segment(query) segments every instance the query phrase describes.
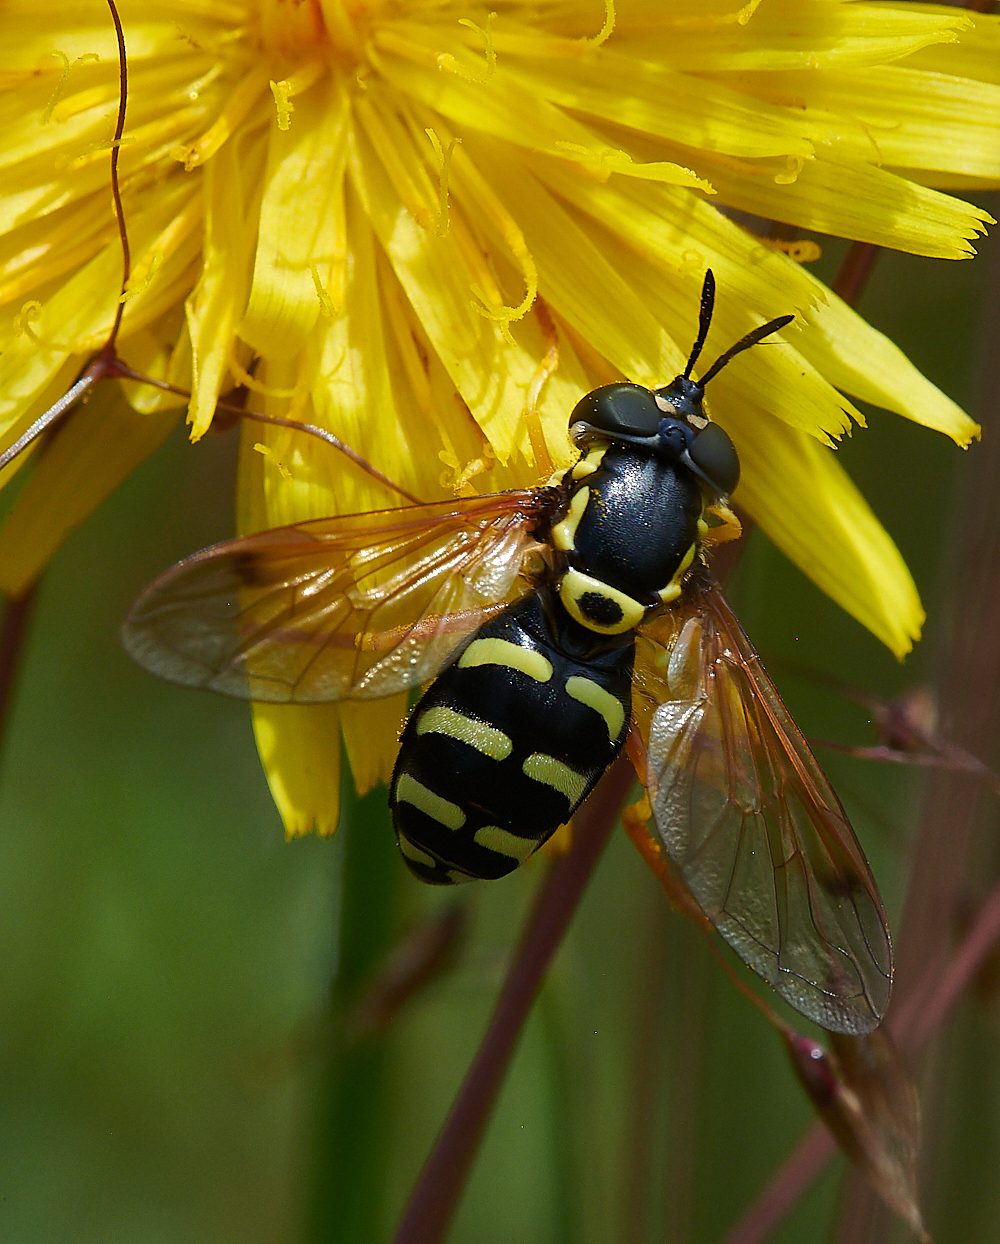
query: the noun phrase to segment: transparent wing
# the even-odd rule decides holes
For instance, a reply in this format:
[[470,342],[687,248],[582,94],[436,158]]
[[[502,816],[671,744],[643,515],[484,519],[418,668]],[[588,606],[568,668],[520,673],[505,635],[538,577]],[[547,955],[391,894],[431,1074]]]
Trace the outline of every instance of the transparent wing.
[[875,1029],[888,1003],[892,974],[891,948],[885,913],[868,865],[841,805],[766,674],[757,655],[714,581],[705,571],[697,571],[678,607],[644,627],[637,640],[635,716],[648,753],[647,787],[657,834],[692,896],[730,946],[792,1006],[827,1030],[858,1034]]
[[528,585],[517,579],[527,552],[536,548],[531,529],[555,505],[551,491],[531,490],[318,520],[269,530],[213,546],[175,565],[146,589],[133,604],[121,631],[126,649],[143,667],[172,682],[254,700],[301,703],[386,697],[432,678],[461,640]]

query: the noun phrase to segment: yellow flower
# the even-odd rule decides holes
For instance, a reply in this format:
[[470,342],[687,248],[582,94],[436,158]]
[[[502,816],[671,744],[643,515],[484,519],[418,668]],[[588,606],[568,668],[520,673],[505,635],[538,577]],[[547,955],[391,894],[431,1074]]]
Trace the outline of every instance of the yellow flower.
[[[189,389],[192,439],[208,430],[218,394],[245,380],[261,410],[326,426],[403,487],[425,499],[529,484],[572,459],[566,417],[582,392],[620,375],[652,386],[670,381],[690,349],[704,269],[713,267],[721,289],[709,356],[768,318],[794,310],[795,325],[713,381],[712,412],[734,437],[744,468],[739,501],[805,572],[900,655],[909,649],[923,618],[916,591],[897,550],[826,446],[862,419],[844,393],[887,408],[968,444],[976,425],[809,272],[737,226],[719,206],[933,257],[964,258],[989,215],[940,191],[1000,185],[1000,21],[934,5],[802,0],[629,0],[602,12],[598,0],[498,0],[496,13],[452,0],[122,0],[129,65],[128,121],[121,149],[122,190],[134,257],[119,345],[131,366]],[[13,441],[103,343],[115,312],[121,262],[108,190],[108,148],[119,97],[115,30],[98,0],[6,0],[0,66],[4,106],[0,208],[0,447]],[[23,591],[67,531],[170,431],[180,399],[129,384],[131,407],[97,402],[73,418],[33,476],[0,534],[0,588]],[[402,709],[397,704],[254,709],[258,743],[289,833],[334,828],[341,728],[360,789],[387,775]],[[295,431],[247,426],[237,502],[240,530],[395,504],[397,499],[334,452]]]

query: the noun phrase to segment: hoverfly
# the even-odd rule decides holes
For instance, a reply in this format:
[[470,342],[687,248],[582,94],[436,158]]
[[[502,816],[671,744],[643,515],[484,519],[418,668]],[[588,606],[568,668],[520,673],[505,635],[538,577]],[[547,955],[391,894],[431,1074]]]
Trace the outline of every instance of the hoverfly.
[[876,885],[844,811],[709,571],[704,554],[710,510],[721,513],[740,476],[736,448],[703,407],[705,385],[734,357],[792,321],[790,314],[762,325],[727,350],[697,382],[691,376],[712,320],[714,277],[706,273],[698,334],[684,372],[662,389],[617,382],[586,394],[570,416],[580,460],[548,486],[305,522],[226,541],[181,561],[140,594],[123,625],[124,646],[141,665],[169,681],[248,699],[292,703],[381,698],[434,680],[407,719],[389,792],[399,849],[412,872],[425,881],[445,884],[509,874],[573,814],[620,751],[633,725],[641,739],[652,826],[677,874],[705,915],[741,958],[800,1012],[829,1030],[860,1034],[874,1029],[887,1006],[892,972],[888,927]]

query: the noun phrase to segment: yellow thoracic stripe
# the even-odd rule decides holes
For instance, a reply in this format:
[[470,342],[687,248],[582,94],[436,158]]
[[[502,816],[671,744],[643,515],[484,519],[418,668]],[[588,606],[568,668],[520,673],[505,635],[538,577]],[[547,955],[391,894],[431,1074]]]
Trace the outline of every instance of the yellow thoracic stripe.
[[410,803],[432,819],[452,830],[460,829],[465,823],[467,817],[459,806],[441,797],[408,774],[403,773],[396,784],[396,801]]
[[681,581],[694,560],[697,545],[693,543],[683,558],[669,584],[657,593],[664,604],[670,604],[680,596],[682,589]]
[[537,752],[528,756],[522,767],[524,774],[530,778],[553,788],[566,797],[572,807],[582,796],[587,784],[587,779],[554,757]]
[[538,840],[519,837],[497,826],[484,826],[475,833],[475,842],[481,846],[523,863],[539,846]]
[[605,720],[611,741],[616,741],[624,723],[624,709],[620,701],[594,681],[585,677],[575,675],[566,680],[565,689],[570,697],[599,713]]
[[576,530],[586,508],[590,494],[590,487],[582,487],[573,496],[567,513],[563,520],[553,526],[551,535],[552,541],[556,548],[565,551],[571,551],[575,546],[575,540]]
[[436,706],[421,713],[416,725],[416,734],[438,733],[470,745],[487,756],[500,762],[512,753],[512,741],[509,736],[492,726],[443,706]]
[[553,673],[552,663],[539,652],[499,638],[484,638],[476,640],[467,647],[458,662],[458,668],[466,668],[484,665],[499,665],[515,669],[540,682],[549,682]]
[[586,456],[580,459],[572,469],[571,476],[575,482],[597,472],[600,466],[609,446],[605,444],[591,449]]

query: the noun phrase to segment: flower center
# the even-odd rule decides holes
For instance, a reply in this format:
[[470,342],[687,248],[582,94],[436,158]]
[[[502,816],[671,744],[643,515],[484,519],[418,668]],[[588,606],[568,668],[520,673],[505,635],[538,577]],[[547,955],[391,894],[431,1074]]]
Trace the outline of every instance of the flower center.
[[262,44],[268,50],[295,61],[323,56],[355,62],[360,59],[372,26],[385,4],[385,0],[260,0],[260,27]]

